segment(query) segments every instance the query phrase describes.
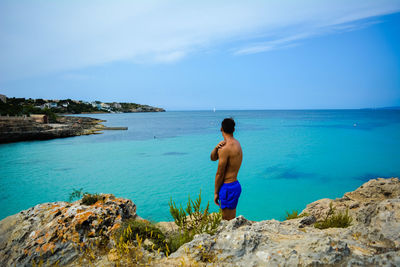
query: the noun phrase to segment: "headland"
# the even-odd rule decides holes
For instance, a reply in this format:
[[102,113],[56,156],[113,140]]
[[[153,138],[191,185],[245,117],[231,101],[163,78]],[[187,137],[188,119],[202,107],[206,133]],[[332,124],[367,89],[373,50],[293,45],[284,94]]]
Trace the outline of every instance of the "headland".
[[101,133],[102,130],[127,130],[127,127],[106,127],[100,123],[106,121],[88,117],[81,117],[63,116],[66,114],[88,114],[111,113],[161,112],[165,109],[133,103],[121,103],[117,102],[107,103],[99,101],[94,101],[90,102],[79,100],[80,101],[70,99],[60,100],[14,98],[9,98],[2,95],[0,102],[0,143],[5,143],[34,140],[43,140]]

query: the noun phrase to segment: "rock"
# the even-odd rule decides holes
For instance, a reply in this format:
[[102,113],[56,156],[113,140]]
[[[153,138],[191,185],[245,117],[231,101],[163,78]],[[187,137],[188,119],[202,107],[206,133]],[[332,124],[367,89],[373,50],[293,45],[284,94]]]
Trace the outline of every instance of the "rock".
[[306,225],[310,225],[316,222],[316,218],[312,215],[311,216],[307,216],[303,218],[300,220],[300,224],[299,227],[302,228],[306,226]]
[[117,261],[119,258],[118,253],[116,249],[111,249],[108,254],[107,257],[109,261]]
[[46,124],[37,122],[29,117],[10,117],[0,116],[0,143],[3,143],[32,140],[45,140],[49,139],[60,138],[83,135],[94,134],[101,132],[101,126],[105,127],[99,123],[103,120],[85,117],[59,116],[57,118],[57,123],[50,123]]
[[143,242],[143,245],[147,247],[150,247],[151,248],[154,244],[151,240],[147,239],[146,238]]
[[[144,246],[135,251],[142,259],[141,264],[149,264],[153,266],[332,266],[400,266],[400,181],[396,178],[371,180],[354,191],[334,200],[324,199],[309,204],[301,214],[310,214],[296,219],[283,221],[269,220],[254,222],[240,216],[230,221],[222,221],[214,235],[200,234],[167,257],[162,253],[145,250],[152,245],[150,240],[143,240]],[[42,204],[6,218],[0,222],[0,266],[29,266],[41,259],[49,264],[67,265],[72,266],[90,265],[87,259],[80,260],[88,253],[84,250],[99,240],[106,241],[106,254],[95,254],[90,262],[95,266],[108,266],[123,265],[135,259],[119,255],[111,236],[125,219],[134,218],[143,220],[136,215],[136,206],[129,200],[117,198],[111,195],[102,195],[102,200],[90,206],[83,205],[78,201],[73,203],[59,202]],[[322,230],[315,228],[313,224],[325,216],[329,209],[330,202],[337,211],[348,210],[354,221],[348,228],[330,228]],[[156,225],[169,233],[177,230],[172,222],[163,222]]]
[[[386,199],[395,199],[400,197],[400,183],[398,178],[390,178],[386,179],[380,178],[373,179],[365,183],[354,191],[345,193],[343,197],[335,200],[326,199],[322,199],[309,204],[307,206],[305,210],[303,210],[301,214],[306,213],[315,216],[318,221],[325,218],[329,210],[330,203],[332,203],[333,208],[335,208],[337,212],[345,212],[348,208],[350,216],[362,220],[368,220],[370,216],[367,210],[372,211],[374,210],[377,203]],[[361,208],[364,212],[360,213]]]
[[[205,234],[195,236],[194,240],[184,245],[166,259],[161,260],[160,266],[172,266],[177,262],[194,262],[200,266],[212,265],[217,266],[307,266],[400,266],[400,183],[398,178],[371,180],[353,192],[347,193],[341,198],[335,200],[323,199],[309,204],[302,214],[307,212],[310,216],[281,222],[274,220],[255,222],[249,221],[240,216],[230,221],[223,221],[218,229],[216,234],[212,236]],[[348,209],[354,220],[352,225],[347,228],[331,228],[320,230],[311,226],[317,219],[325,217],[331,202],[337,210],[342,211]]]
[[166,234],[169,234],[177,232],[179,229],[179,227],[173,222],[158,222],[157,224],[156,222],[156,227],[157,227],[163,232]]
[[131,200],[116,198],[112,195],[101,195],[103,199],[90,206],[82,205],[79,200],[73,203],[64,202],[44,203],[6,218],[0,222],[0,266],[25,266],[42,260],[47,264],[52,265],[57,263],[62,266],[74,261],[82,255],[81,250],[84,251],[88,248],[95,248],[97,244],[107,244],[112,242],[111,238],[113,231],[119,228],[124,219],[135,218],[136,214],[136,207]]

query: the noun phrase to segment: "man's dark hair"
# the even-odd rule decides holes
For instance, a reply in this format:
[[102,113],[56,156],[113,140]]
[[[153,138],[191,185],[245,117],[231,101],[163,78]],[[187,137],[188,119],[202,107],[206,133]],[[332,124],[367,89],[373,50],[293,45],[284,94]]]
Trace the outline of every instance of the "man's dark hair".
[[225,118],[222,122],[221,124],[222,128],[225,133],[232,134],[235,130],[235,123],[233,119],[231,118]]

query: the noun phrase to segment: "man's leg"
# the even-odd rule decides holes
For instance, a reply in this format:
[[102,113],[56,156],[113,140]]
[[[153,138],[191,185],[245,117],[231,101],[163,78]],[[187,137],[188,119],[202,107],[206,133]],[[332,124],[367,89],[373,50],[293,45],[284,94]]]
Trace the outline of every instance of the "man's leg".
[[230,220],[235,218],[236,216],[236,207],[235,209],[231,209],[226,208],[222,209],[222,219],[226,220]]

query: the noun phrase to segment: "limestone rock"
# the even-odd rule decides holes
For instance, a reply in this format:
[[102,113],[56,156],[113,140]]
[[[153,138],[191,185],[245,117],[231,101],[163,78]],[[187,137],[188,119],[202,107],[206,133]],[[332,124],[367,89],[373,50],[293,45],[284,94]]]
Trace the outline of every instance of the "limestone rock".
[[382,178],[376,178],[378,179],[373,179],[365,183],[354,191],[345,193],[343,197],[334,200],[328,199],[321,199],[307,205],[306,209],[303,210],[301,214],[307,213],[316,217],[317,221],[324,218],[328,214],[330,202],[337,212],[344,212],[348,210],[350,215],[357,220],[362,220],[366,221],[369,220],[370,215],[368,211],[372,212],[376,207],[377,203],[386,199],[395,199],[400,197],[400,182],[398,178],[390,178],[386,179]]
[[299,223],[300,223],[299,227],[302,228],[306,226],[306,225],[310,225],[316,222],[316,218],[312,215],[311,216],[307,216],[302,219],[301,219]]
[[[269,220],[254,222],[240,216],[230,221],[223,221],[214,235],[200,234],[167,257],[146,250],[142,246],[141,250],[152,266],[338,266],[400,266],[400,182],[398,178],[371,180],[352,192],[346,193],[343,197],[334,200],[324,199],[309,204],[301,214],[309,213],[307,216],[285,221]],[[78,261],[85,253],[80,251],[96,241],[106,241],[106,253],[98,255],[91,263],[96,266],[107,266],[124,265],[124,259],[120,258],[111,238],[112,233],[125,219],[132,218],[140,219],[136,214],[136,207],[130,200],[116,198],[111,195],[102,195],[102,200],[90,206],[82,205],[79,201],[72,203],[63,202],[45,203],[6,218],[0,222],[0,266],[29,266],[41,259],[49,264],[70,265],[89,265],[88,261]],[[322,230],[315,228],[313,224],[325,216],[329,209],[330,202],[337,211],[348,210],[353,219],[352,225],[346,228],[330,228]],[[168,234],[177,230],[172,221],[156,224]],[[144,247],[153,245],[144,239]]]
[[128,218],[134,218],[136,215],[136,207],[131,200],[116,198],[112,195],[101,195],[103,199],[90,206],[84,205],[79,201],[72,203],[64,202],[44,203],[6,218],[0,222],[0,266],[30,266],[34,262],[38,263],[42,261],[50,265],[57,263],[62,266],[67,264],[77,259],[85,249],[92,245],[109,243],[113,231],[121,225],[122,221]]
[[[173,266],[176,262],[196,263],[200,266],[328,266],[400,266],[400,183],[398,178],[371,180],[353,192],[347,193],[341,198],[336,200],[324,199],[309,204],[303,213],[307,212],[310,216],[281,222],[274,220],[255,222],[249,221],[240,216],[230,221],[223,221],[215,235],[211,236],[206,234],[198,235],[193,240],[180,248],[167,259],[163,259],[160,266]],[[337,210],[349,209],[354,219],[352,225],[347,228],[330,228],[322,230],[313,227],[316,218],[323,218],[328,210],[331,202]]]

